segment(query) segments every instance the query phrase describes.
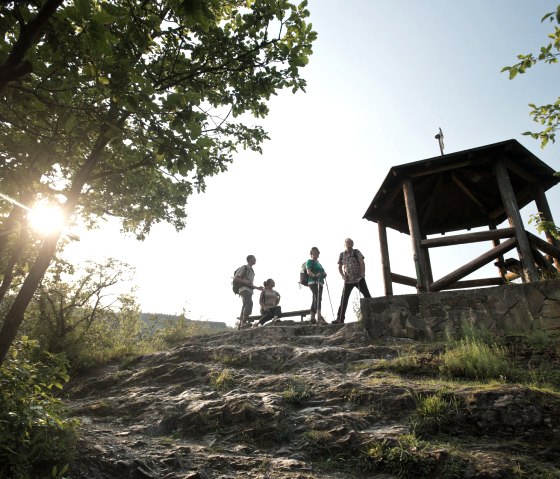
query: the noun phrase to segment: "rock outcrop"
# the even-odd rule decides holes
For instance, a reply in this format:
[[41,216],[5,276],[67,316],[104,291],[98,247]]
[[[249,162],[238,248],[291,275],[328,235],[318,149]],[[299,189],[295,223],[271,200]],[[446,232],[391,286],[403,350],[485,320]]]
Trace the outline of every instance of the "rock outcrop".
[[[385,339],[375,342],[358,323],[343,325],[314,325],[284,322],[260,328],[193,337],[186,344],[169,351],[143,356],[123,366],[112,366],[72,381],[66,389],[69,408],[80,421],[79,455],[70,470],[72,479],[163,478],[167,479],[270,478],[276,479],[433,477],[459,478],[560,477],[530,475],[530,470],[555,471],[560,461],[560,399],[558,394],[507,382],[487,384],[441,381],[435,376],[393,371],[379,366],[413,351],[420,345],[412,340]],[[419,398],[431,397],[450,398],[446,415],[429,421],[417,421]],[[424,361],[437,361],[437,344],[431,354],[423,354]]]

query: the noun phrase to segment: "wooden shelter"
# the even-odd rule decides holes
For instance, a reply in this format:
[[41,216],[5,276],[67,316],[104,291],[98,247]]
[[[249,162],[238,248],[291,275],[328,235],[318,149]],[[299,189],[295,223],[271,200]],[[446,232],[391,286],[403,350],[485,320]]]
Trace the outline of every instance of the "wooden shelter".
[[[514,139],[493,144],[392,167],[363,217],[378,224],[385,294],[393,295],[393,282],[416,287],[418,292],[431,292],[444,290],[506,284],[508,270],[515,270],[524,282],[539,281],[543,270],[559,269],[560,244],[547,232],[546,241],[527,231],[521,218],[520,209],[534,200],[543,220],[554,221],[544,192],[560,182],[552,169]],[[441,278],[434,280],[430,262],[430,248],[491,240],[492,249]],[[391,272],[386,227],[411,236],[416,279]],[[462,281],[460,280],[494,260],[499,272],[496,277]],[[445,235],[450,232],[465,230],[487,226],[488,230],[428,238],[429,235]],[[513,249],[517,250],[519,260],[511,258],[504,262],[504,254]],[[509,228],[497,228],[504,220],[509,220]]]

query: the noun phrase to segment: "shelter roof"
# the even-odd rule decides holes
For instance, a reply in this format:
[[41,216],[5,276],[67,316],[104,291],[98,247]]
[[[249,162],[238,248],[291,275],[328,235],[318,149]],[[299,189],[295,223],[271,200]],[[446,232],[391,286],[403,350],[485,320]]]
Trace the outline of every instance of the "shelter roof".
[[554,170],[534,155],[517,141],[513,139],[501,142],[392,167],[363,217],[368,220],[376,222],[382,221],[386,226],[404,233],[409,233],[406,209],[402,189],[403,181],[408,177],[412,183],[421,231],[423,235],[437,234],[489,225],[492,221],[496,226],[507,219],[494,171],[494,164],[499,159],[504,159],[520,210],[533,200],[530,189],[531,185],[541,185],[545,191],[560,182],[560,177],[554,175]]

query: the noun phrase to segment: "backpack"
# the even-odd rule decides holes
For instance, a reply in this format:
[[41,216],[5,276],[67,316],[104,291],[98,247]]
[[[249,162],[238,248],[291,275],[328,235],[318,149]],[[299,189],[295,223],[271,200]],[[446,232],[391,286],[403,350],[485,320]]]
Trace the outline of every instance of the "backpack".
[[[240,287],[244,285],[234,280],[237,275],[237,273],[242,269],[240,268],[245,268],[245,264],[235,270],[234,273],[232,283],[232,289],[234,294],[239,294]],[[243,279],[246,275],[246,268],[242,277]]]
[[302,264],[300,271],[299,284],[303,286],[308,286],[309,278],[306,267],[307,261]]

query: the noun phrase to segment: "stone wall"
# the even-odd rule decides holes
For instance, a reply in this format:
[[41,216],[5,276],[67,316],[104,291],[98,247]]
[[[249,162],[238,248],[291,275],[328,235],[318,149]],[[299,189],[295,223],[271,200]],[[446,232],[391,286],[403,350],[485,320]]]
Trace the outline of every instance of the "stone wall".
[[367,299],[361,298],[361,309],[365,327],[373,338],[389,337],[404,337],[416,339],[430,339],[443,337],[447,329],[452,333],[457,333],[465,322],[499,334],[526,331],[536,329],[547,329],[560,328],[560,280],[553,280],[523,284],[511,284],[504,286],[443,292],[389,296]]

